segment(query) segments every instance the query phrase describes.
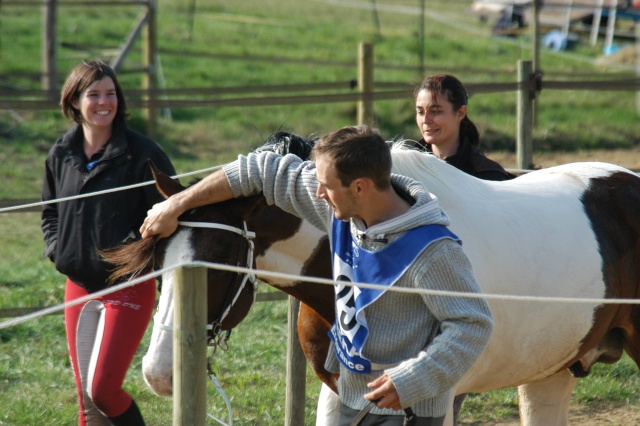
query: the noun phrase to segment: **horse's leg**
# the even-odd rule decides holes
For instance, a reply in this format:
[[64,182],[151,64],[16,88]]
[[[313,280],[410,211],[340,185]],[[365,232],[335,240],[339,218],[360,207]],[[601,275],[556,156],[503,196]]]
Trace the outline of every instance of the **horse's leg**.
[[[631,326],[626,329],[624,341],[627,353],[640,369],[640,305],[634,305],[631,309],[630,322]],[[636,299],[640,297],[640,295],[636,295]],[[640,294],[640,289],[636,292]]]
[[466,393],[458,395],[454,398],[452,415],[453,421],[453,426],[457,426],[458,424],[458,418],[463,402],[467,395]]
[[339,420],[339,415],[340,403],[338,395],[323,382],[319,395],[317,409],[316,426],[334,426],[338,424]]
[[306,358],[317,376],[323,382],[318,401],[316,422],[316,426],[333,426],[339,423],[339,399],[337,393],[337,385],[338,375],[330,373],[323,367],[328,354],[330,342],[328,336],[330,325],[322,316],[305,304],[301,302],[298,320],[298,330],[299,340]]
[[[445,416],[445,420],[443,424],[443,426],[457,426],[456,420],[457,418],[457,413],[455,413],[455,403],[451,405],[450,405]],[[459,412],[459,407],[458,410]]]
[[330,341],[328,335],[330,325],[314,310],[309,307],[305,304],[301,302],[298,320],[298,333],[301,346],[307,360],[315,373],[320,379],[324,383],[335,393],[337,393],[337,383],[338,375],[328,372],[324,367],[325,361],[327,357]]
[[574,387],[577,381],[571,374],[567,368],[551,376],[536,382],[524,384],[518,387],[519,404],[519,408],[522,426],[556,425],[557,426],[568,425],[568,413],[571,394]]

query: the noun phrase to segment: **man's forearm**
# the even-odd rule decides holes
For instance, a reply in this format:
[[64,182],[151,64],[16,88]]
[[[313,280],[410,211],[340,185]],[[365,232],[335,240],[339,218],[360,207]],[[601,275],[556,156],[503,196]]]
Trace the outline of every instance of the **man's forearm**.
[[161,238],[167,237],[175,231],[178,225],[178,217],[187,211],[194,208],[227,200],[233,198],[233,193],[226,176],[223,170],[218,170],[192,186],[170,197],[163,202],[155,205],[148,211],[147,216],[140,228],[140,232],[143,238],[147,238],[157,234]]
[[224,201],[235,198],[225,173],[221,168],[200,181],[183,191],[173,196],[172,198],[179,213],[181,214],[193,208],[199,207]]

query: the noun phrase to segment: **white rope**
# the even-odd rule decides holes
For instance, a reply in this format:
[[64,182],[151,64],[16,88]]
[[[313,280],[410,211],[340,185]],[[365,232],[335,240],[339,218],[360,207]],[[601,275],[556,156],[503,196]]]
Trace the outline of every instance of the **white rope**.
[[[81,194],[73,196],[65,197],[44,201],[37,202],[0,208],[0,213],[24,209],[46,205],[53,204],[100,195],[122,191],[136,188],[156,184],[153,180],[121,187],[114,188],[106,190],[97,191],[85,194]],[[207,168],[198,170],[175,175],[171,178],[178,178],[187,177],[217,170],[223,167],[223,165],[217,165]],[[522,174],[530,172],[534,170],[520,169],[505,169],[512,173]]]
[[[50,200],[0,208],[0,213],[17,210],[57,203],[100,195],[121,191],[132,189],[157,183],[154,180],[150,181],[104,190],[83,194],[55,199]],[[208,168],[176,175],[172,176],[172,178],[180,178],[213,171],[222,167],[221,164]]]
[[[156,277],[175,268],[176,267],[157,270],[159,271],[146,274],[134,279],[115,285],[103,290],[75,299],[72,301],[48,307],[38,311],[11,319],[0,323],[0,330],[6,328],[34,319],[36,319],[63,310],[67,307],[78,305],[102,296],[127,288],[145,281],[151,278]],[[181,265],[185,267],[189,265]]]
[[[302,281],[334,286],[339,283],[330,279],[297,275],[222,264],[198,261],[193,261],[179,264],[150,273],[129,281],[110,287],[106,289],[74,300],[70,302],[52,306],[41,310],[0,323],[0,330],[65,309],[68,306],[73,306],[122,289],[126,288],[181,267],[202,267],[246,274],[254,274],[258,277],[285,279],[292,281]],[[449,291],[394,287],[389,287],[379,284],[339,281],[340,285],[350,286],[405,293],[452,297],[479,298],[490,300],[500,300],[569,303],[600,304],[626,304],[631,305],[640,304],[640,299],[598,298],[582,298],[535,296],[501,294],[471,293]]]
[[[46,205],[53,204],[79,199],[112,193],[156,184],[157,183],[153,180],[130,185],[93,192],[89,193],[37,202],[0,208],[0,213],[24,209]],[[211,167],[175,175],[170,177],[177,179],[214,171],[223,167],[223,165],[217,165]],[[505,169],[510,172],[521,174],[527,173],[534,170],[520,169]]]
[[252,273],[259,277],[266,277],[282,279],[287,279],[293,281],[302,281],[335,286],[335,285],[356,286],[361,288],[365,288],[406,293],[469,298],[479,298],[491,300],[504,300],[525,301],[548,302],[599,304],[640,304],[640,299],[619,299],[585,298],[554,297],[499,294],[475,293],[470,293],[449,291],[394,287],[388,287],[384,285],[368,283],[350,282],[343,281],[337,282],[331,279],[296,275],[234,266],[222,264],[198,261],[188,262],[188,266],[198,266],[234,272],[245,273]]
[[219,423],[224,426],[233,426],[233,420],[232,407],[230,401],[219,382],[215,374],[209,374],[210,378],[212,382],[224,400],[227,407],[229,419],[229,424],[224,423],[224,422],[213,415],[207,412],[207,417],[211,418]]

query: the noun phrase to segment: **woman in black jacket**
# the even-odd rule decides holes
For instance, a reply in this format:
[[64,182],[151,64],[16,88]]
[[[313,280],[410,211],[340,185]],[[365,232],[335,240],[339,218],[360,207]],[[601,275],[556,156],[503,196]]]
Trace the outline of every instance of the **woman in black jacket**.
[[[129,239],[139,237],[138,230],[150,208],[163,199],[153,184],[119,192],[116,188],[153,180],[147,162],[150,158],[165,174],[174,175],[175,171],[169,159],[157,144],[143,135],[127,128],[125,121],[127,114],[124,95],[113,70],[101,61],[86,61],[73,68],[61,92],[61,106],[63,114],[76,123],[51,149],[46,160],[42,199],[51,202],[43,207],[42,220],[46,256],[54,262],[58,271],[66,276],[65,303],[106,288],[110,266],[100,259],[98,251],[112,247]],[[144,420],[135,402],[122,387],[126,373],[148,325],[155,302],[155,279],[65,309],[66,334],[79,400],[79,425],[144,425]],[[56,203],[59,198],[83,195],[105,190],[115,191]]]
[[442,159],[453,166],[469,174],[481,179],[499,181],[511,179],[516,176],[509,173],[498,163],[486,157],[479,147],[479,132],[475,125],[467,116],[468,95],[463,85],[456,77],[444,73],[426,78],[415,91],[416,107],[416,121],[422,137],[418,143],[420,147]]

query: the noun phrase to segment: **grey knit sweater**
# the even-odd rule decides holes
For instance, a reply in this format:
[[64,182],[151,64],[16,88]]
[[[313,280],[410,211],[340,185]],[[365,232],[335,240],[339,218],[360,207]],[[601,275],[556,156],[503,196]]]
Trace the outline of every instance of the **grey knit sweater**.
[[[326,364],[327,369],[335,372],[340,371],[339,392],[341,402],[354,409],[362,409],[368,402],[362,396],[371,391],[366,385],[385,372],[391,377],[404,407],[412,407],[418,416],[437,417],[445,415],[453,397],[451,389],[473,364],[487,343],[492,329],[492,317],[485,299],[423,295],[395,292],[391,289],[365,310],[370,334],[361,353],[373,363],[392,366],[384,370],[374,371],[370,374],[358,374],[341,367],[331,347]],[[268,202],[304,219],[331,236],[333,212],[325,201],[316,198],[317,179],[314,163],[302,161],[294,155],[281,156],[268,152],[239,157],[237,161],[225,166],[224,170],[235,196],[247,196],[262,192]],[[480,292],[469,261],[459,243],[444,238],[429,245],[393,287],[401,287],[462,292]],[[413,227],[429,224],[449,225],[448,217],[440,208],[436,198],[419,183],[407,177],[392,174],[392,182],[396,191],[403,192],[415,200],[415,204],[403,215],[368,228],[357,218],[351,219],[351,230],[354,240],[359,242],[363,248],[373,251],[382,249]],[[371,413],[404,415],[404,412],[374,408]],[[385,238],[386,243],[371,240]]]

